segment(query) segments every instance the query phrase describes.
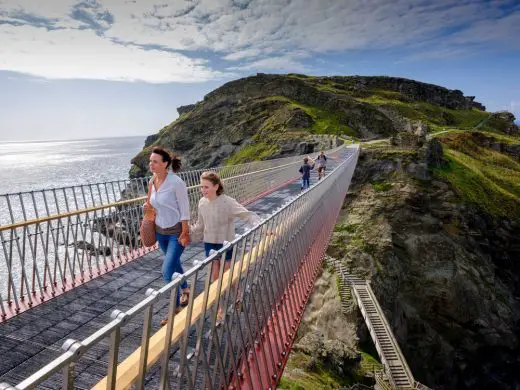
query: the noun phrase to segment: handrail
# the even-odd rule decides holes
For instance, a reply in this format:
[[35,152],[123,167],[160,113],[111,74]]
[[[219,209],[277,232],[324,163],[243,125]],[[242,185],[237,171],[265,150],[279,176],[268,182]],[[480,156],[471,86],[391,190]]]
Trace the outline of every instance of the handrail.
[[[281,157],[273,159],[255,161],[239,164],[214,166],[205,168],[193,169],[185,171],[181,171],[180,175],[184,176],[183,180],[187,182],[194,178],[196,182],[201,174],[193,176],[192,173],[201,173],[207,170],[216,171],[220,171],[225,170],[223,172],[232,171],[237,168],[241,168],[260,165],[261,166],[273,163],[277,164],[286,160],[288,161],[299,158],[316,152],[293,156]],[[88,182],[73,186],[51,187],[37,189],[40,191],[48,191],[68,189],[81,186],[93,186],[108,183],[115,183],[122,181],[134,180],[143,178],[145,179],[149,179],[150,175],[143,177],[128,179],[112,180],[104,182]],[[29,194],[36,191],[32,190],[30,191],[14,192],[0,193],[0,196],[17,196],[21,194]],[[331,153],[344,146],[342,145],[325,151],[325,153]]]
[[[186,183],[189,188],[198,186],[199,179],[202,172],[209,170],[219,172],[224,181],[233,178],[243,177],[248,175],[273,169],[278,169],[283,166],[293,165],[301,161],[305,155],[300,155],[269,160],[257,161],[249,163],[215,167],[204,169],[200,169],[189,171],[181,171],[179,174]],[[34,194],[40,192],[50,191],[54,192],[62,190],[64,195],[66,195],[65,190],[69,190],[86,186],[98,186],[110,183],[119,183],[119,180],[99,183],[92,183],[71,187],[64,187],[29,191],[25,192],[0,194],[0,199],[4,198],[17,197],[21,200],[25,196],[34,198]],[[37,223],[41,218],[24,218],[25,221],[15,221],[8,224],[2,224],[0,219],[0,231],[5,231],[13,228],[26,226],[30,223]],[[124,201],[118,201],[116,202],[109,202],[98,207],[87,207],[74,211],[83,212],[94,210],[99,210],[128,203],[119,203]],[[60,218],[59,215],[63,215],[64,217],[78,215],[67,212],[48,215],[45,220]],[[326,151],[327,154],[334,154],[344,146],[343,145]],[[144,178],[130,179],[130,182],[140,180],[147,183],[150,177]],[[259,169],[250,172],[246,170],[251,167],[255,168],[259,166]],[[144,200],[144,196],[128,200]],[[146,193],[146,188],[141,189]],[[261,168],[266,165],[268,168]],[[241,172],[246,169],[245,173]],[[12,207],[9,203],[7,206]],[[21,215],[25,216],[25,212]]]
[[[296,320],[296,310],[304,296],[304,286],[308,285],[311,272],[310,264],[319,264],[349,186],[360,148],[353,148],[354,153],[347,157],[331,172],[307,191],[296,196],[254,228],[247,231],[201,262],[159,290],[148,290],[147,297],[126,312],[115,310],[112,314],[112,321],[82,341],[69,340],[63,345],[64,354],[17,385],[15,389],[32,389],[41,384],[54,373],[62,370],[64,387],[73,388],[75,364],[94,345],[105,339],[109,339],[109,362],[106,376],[95,388],[123,389],[135,383],[137,390],[144,387],[146,370],[155,362],[161,361],[160,381],[162,389],[171,388],[174,382],[182,388],[210,388],[229,387],[232,381],[242,377],[251,384],[258,383],[264,388],[276,385],[280,365],[271,366],[268,361],[276,362],[288,353],[283,340],[293,340],[294,334],[287,326]],[[143,314],[141,346],[118,365],[121,328],[132,318]],[[154,304],[164,297],[169,297],[168,324],[152,336],[150,326]],[[187,307],[175,314],[176,291],[187,278],[191,287],[204,280],[204,288],[197,297],[192,293]],[[229,270],[225,271],[222,260],[218,279],[212,283],[209,272],[213,259],[222,258],[228,250],[234,251]],[[177,374],[173,376],[169,373],[170,347],[175,344],[179,347],[174,354],[179,357]],[[271,328],[273,343],[270,347],[255,348],[255,340],[260,340],[265,330]],[[187,353],[190,333],[196,337],[195,359],[189,360]],[[323,252],[309,252],[314,240],[324,240]],[[217,324],[217,309],[220,305],[224,309],[221,324]],[[253,356],[253,365],[243,364],[249,353]],[[267,371],[266,377],[253,367]],[[275,317],[272,313],[277,307],[281,311]],[[295,279],[293,275],[301,273],[303,279]],[[238,298],[242,303],[239,310],[235,303]],[[207,335],[203,330],[207,328],[212,331]],[[295,291],[287,295],[288,288]]]
[[[6,275],[0,281],[0,322],[5,320],[43,301],[58,295],[140,256],[150,250],[142,247],[139,238],[139,227],[143,212],[141,202],[145,200],[145,196],[99,204],[85,208],[78,207],[79,203],[74,193],[71,199],[64,198],[64,211],[57,206],[57,214],[40,215],[36,212],[37,218],[29,219],[23,209],[24,220],[6,225],[0,225],[0,275]],[[225,170],[224,175],[234,174],[223,178],[226,188],[226,193],[243,203],[247,203],[266,193],[295,180],[299,174],[294,167],[302,156],[288,158],[274,160],[251,173],[241,166],[231,166],[232,170]],[[197,185],[188,186],[191,219],[196,220],[200,192]],[[184,172],[192,182],[198,183],[201,171]],[[332,156],[342,152],[344,145],[327,152]],[[48,212],[47,198],[43,197],[45,208]],[[12,205],[8,203],[8,209],[13,217]],[[145,187],[140,190],[141,194],[145,193]]]
[[[146,200],[146,196],[142,196],[140,197],[134,198],[89,208],[77,210],[72,212],[66,212],[29,220],[12,224],[0,225],[0,231],[6,231],[27,226],[69,217],[110,208],[122,206]],[[299,161],[293,162],[277,166],[230,177],[222,179],[224,183],[241,178],[266,172],[280,169],[300,163]],[[189,191],[198,188],[198,185],[187,187]]]

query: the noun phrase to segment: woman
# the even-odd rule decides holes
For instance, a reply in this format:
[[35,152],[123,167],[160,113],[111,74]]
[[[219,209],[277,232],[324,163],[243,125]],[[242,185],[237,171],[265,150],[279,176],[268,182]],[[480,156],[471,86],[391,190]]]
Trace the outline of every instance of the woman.
[[[156,214],[155,220],[157,241],[165,256],[162,267],[162,272],[165,283],[171,283],[173,272],[184,274],[180,259],[184,249],[190,243],[189,224],[190,212],[186,183],[174,173],[179,171],[181,167],[181,160],[176,156],[172,157],[166,149],[159,147],[154,147],[149,160],[149,169],[154,175],[150,182],[151,190],[150,203],[145,203],[145,210],[152,206],[155,210]],[[188,304],[189,290],[186,280],[181,286],[183,295],[177,294],[177,309]],[[161,325],[165,324],[168,320],[162,320]],[[174,172],[167,172],[170,166]]]
[[[202,234],[204,243],[205,252],[207,257],[212,249],[217,250],[222,249],[224,241],[232,242],[235,237],[235,225],[234,220],[237,217],[247,222],[252,227],[260,222],[259,216],[253,212],[249,211],[234,199],[224,194],[224,187],[220,178],[215,172],[205,172],[201,175],[200,184],[200,189],[203,196],[200,200],[198,206],[198,218],[196,224],[191,227],[192,236],[196,241]],[[212,262],[212,271],[211,276],[213,281],[218,279],[221,258],[218,258]],[[228,250],[225,256],[224,272],[230,268],[230,261],[232,258],[232,250]],[[219,308],[218,318],[222,318],[221,308]]]

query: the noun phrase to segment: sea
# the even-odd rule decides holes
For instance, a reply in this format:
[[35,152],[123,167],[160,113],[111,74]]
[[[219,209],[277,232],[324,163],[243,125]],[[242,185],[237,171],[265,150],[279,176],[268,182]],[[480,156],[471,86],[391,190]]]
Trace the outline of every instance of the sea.
[[0,142],[0,194],[13,193],[90,183],[126,179],[131,165],[130,160],[144,147],[145,136],[135,136],[131,137],[105,138],[82,140],[70,140],[27,142]]

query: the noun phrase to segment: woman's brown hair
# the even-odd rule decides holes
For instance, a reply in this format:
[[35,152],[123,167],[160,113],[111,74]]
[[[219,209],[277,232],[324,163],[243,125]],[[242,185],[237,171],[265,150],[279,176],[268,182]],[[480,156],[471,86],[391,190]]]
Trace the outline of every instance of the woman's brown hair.
[[173,171],[173,172],[177,172],[181,169],[182,165],[182,163],[180,158],[178,154],[170,152],[170,151],[164,148],[160,147],[154,147],[151,152],[157,154],[161,155],[163,162],[167,162],[167,168],[171,166]]
[[219,185],[219,188],[218,188],[216,193],[219,197],[224,191],[224,189],[221,178],[219,176],[216,172],[208,171],[203,173],[202,172],[201,179],[210,181],[213,185]]

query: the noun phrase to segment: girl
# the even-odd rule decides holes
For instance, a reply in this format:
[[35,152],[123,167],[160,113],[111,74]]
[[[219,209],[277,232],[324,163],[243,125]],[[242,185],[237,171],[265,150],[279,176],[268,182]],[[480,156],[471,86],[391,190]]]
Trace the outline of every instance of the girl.
[[[233,241],[235,237],[235,227],[234,220],[237,217],[247,222],[252,227],[260,222],[259,216],[253,212],[249,211],[234,199],[224,194],[224,187],[220,178],[215,172],[205,172],[201,175],[200,182],[200,186],[202,197],[199,202],[198,207],[198,218],[196,224],[191,227],[192,236],[195,240],[203,235],[204,246],[207,257],[212,249],[217,250],[222,249],[224,241]],[[220,264],[220,259],[213,260],[211,277],[213,281],[218,279]],[[224,272],[230,268],[230,261],[232,258],[232,250],[228,250],[225,256]],[[218,317],[223,318],[220,307]]]

